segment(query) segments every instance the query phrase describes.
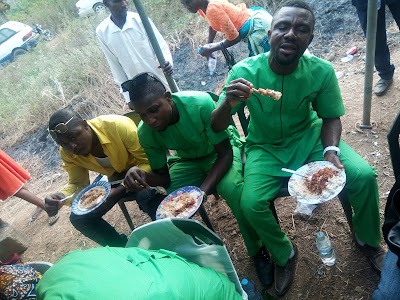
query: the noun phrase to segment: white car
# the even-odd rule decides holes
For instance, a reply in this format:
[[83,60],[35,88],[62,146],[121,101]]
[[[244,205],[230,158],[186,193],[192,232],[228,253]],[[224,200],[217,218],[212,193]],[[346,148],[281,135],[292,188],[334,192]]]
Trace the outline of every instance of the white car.
[[39,38],[38,34],[34,33],[32,27],[22,23],[14,21],[9,21],[0,26],[0,65],[11,62],[19,55],[23,54],[32,47],[36,46]]
[[101,14],[106,13],[106,8],[102,1],[103,0],[79,0],[76,4],[76,8],[78,12],[79,16],[83,17],[87,16],[91,14]]

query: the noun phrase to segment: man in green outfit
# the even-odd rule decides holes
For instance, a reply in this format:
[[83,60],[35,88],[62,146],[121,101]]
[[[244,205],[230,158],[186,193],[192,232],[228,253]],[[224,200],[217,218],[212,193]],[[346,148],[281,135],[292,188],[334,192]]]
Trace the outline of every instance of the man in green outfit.
[[[121,85],[123,89],[129,92],[131,103],[143,121],[138,128],[139,141],[148,157],[152,172],[138,171],[130,174],[131,178],[127,180],[129,184],[137,184],[137,188],[151,186],[161,186],[168,187],[167,191],[171,192],[181,187],[190,185],[198,187],[207,194],[211,194],[215,189],[220,196],[226,200],[236,218],[250,256],[253,256],[257,273],[261,282],[266,285],[272,283],[273,269],[267,253],[256,233],[243,216],[240,206],[240,202],[243,185],[241,153],[242,143],[236,129],[232,126],[218,133],[213,132],[211,128],[211,113],[215,108],[215,104],[210,95],[203,92],[192,91],[173,93],[167,92],[159,80],[149,73],[144,73]],[[167,159],[166,153],[169,149],[174,150],[175,154]]]
[[[247,156],[244,174],[244,186],[240,203],[244,215],[267,247],[275,264],[275,291],[279,295],[286,293],[292,281],[295,264],[296,248],[279,226],[269,207],[269,203],[275,199],[287,175],[281,168],[296,169],[309,162],[325,160],[331,162],[339,168],[344,168],[347,176],[347,193],[353,212],[352,220],[356,243],[368,257],[375,269],[379,271],[385,254],[380,245],[381,240],[379,210],[379,197],[375,171],[359,155],[340,139],[342,127],[340,118],[344,113],[344,107],[334,70],[330,63],[304,52],[312,40],[315,21],[314,15],[309,5],[301,1],[286,1],[274,14],[269,36],[271,51],[242,61],[232,69],[227,79],[227,83],[221,94],[218,108],[212,112],[212,129],[217,132],[225,129],[230,123],[230,114],[235,113],[241,103],[246,103],[251,116],[245,150]],[[282,98],[277,101],[252,91],[253,87],[273,90],[282,92]]]

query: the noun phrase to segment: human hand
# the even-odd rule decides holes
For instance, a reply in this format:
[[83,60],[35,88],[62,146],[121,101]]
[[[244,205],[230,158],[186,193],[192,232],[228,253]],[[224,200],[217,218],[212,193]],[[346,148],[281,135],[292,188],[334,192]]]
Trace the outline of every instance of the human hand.
[[114,188],[111,188],[110,192],[106,200],[107,202],[110,199],[118,198],[122,198],[126,193],[126,187],[121,185]]
[[127,172],[125,176],[124,183],[125,187],[130,191],[140,191],[149,187],[149,186],[146,181],[146,172],[137,167],[131,167]]
[[65,196],[64,194],[60,192],[56,192],[45,197],[45,210],[49,216],[50,217],[56,215],[59,209],[62,207],[63,203],[60,200],[66,197]]
[[238,101],[242,101],[243,102],[248,101],[252,93],[253,85],[252,83],[242,78],[238,78],[230,82],[226,89],[226,101],[228,101],[232,107],[235,106]]
[[337,152],[331,151],[329,151],[325,154],[324,159],[326,161],[328,161],[334,164],[337,168],[341,169],[345,168],[344,167],[342,163],[336,153]]
[[214,52],[220,49],[220,43],[208,43],[210,44],[206,44],[199,48],[199,54],[202,56],[207,58],[208,59],[212,54]]
[[173,66],[169,63],[171,62],[166,61],[164,65],[157,67],[160,68],[163,70],[164,74],[169,75],[171,75],[173,72]]

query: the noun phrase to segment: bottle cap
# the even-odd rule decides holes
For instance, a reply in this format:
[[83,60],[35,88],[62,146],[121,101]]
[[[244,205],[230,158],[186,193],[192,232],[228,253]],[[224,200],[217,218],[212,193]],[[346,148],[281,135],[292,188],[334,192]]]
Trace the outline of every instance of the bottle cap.
[[317,232],[316,236],[318,237],[316,238],[323,238],[324,234],[322,231],[318,231],[320,232]]
[[202,52],[202,48],[200,46],[197,50],[198,53],[201,53]]
[[244,279],[243,278],[241,282],[242,284],[243,285],[247,285],[248,284],[248,280],[249,279],[245,278]]

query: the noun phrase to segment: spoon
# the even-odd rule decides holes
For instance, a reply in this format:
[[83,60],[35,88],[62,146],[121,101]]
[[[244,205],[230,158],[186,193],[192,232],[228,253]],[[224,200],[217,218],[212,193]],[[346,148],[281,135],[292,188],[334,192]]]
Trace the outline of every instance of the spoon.
[[61,199],[61,200],[58,201],[62,202],[66,201],[66,200],[71,198],[75,196],[76,190],[75,191],[75,192],[69,196],[66,197]]
[[307,176],[303,174],[297,172],[297,171],[285,168],[281,168],[282,171],[294,174],[308,179],[311,177],[309,176]]
[[[163,195],[167,195],[167,192],[165,188],[161,186],[151,187],[152,186],[148,187],[148,189],[152,189],[156,191],[156,193]],[[123,179],[119,180],[111,182],[110,183],[111,185],[120,184],[123,186],[125,186],[123,181],[125,180]]]

